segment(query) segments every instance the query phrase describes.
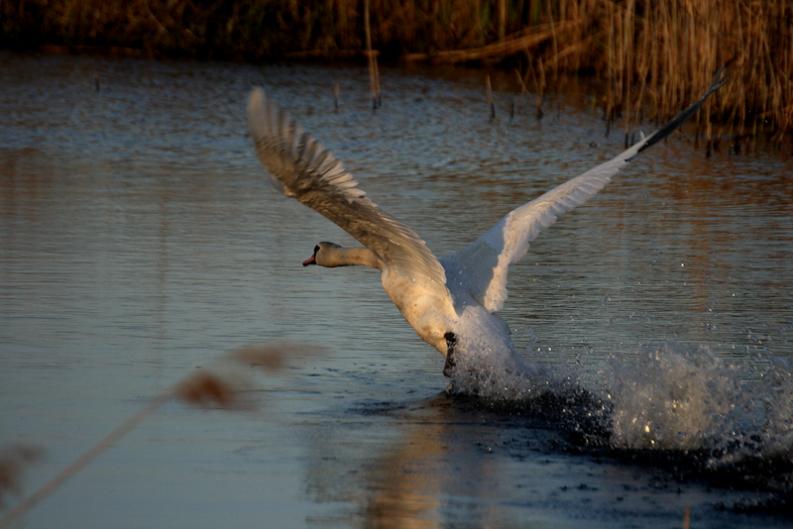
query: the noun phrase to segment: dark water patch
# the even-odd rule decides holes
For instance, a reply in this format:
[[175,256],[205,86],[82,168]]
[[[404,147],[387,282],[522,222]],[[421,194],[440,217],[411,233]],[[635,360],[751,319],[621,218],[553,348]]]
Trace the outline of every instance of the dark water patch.
[[793,497],[788,493],[777,493],[761,499],[747,500],[743,500],[728,504],[721,502],[716,505],[716,509],[742,514],[748,514],[758,516],[779,516],[793,519]]
[[409,409],[409,404],[390,401],[373,401],[369,402],[361,403],[349,409],[349,413],[354,415],[373,416],[392,416]]
[[681,484],[688,483],[701,483],[711,487],[733,491],[760,492],[786,495],[793,492],[793,461],[783,456],[753,456],[744,457],[739,461],[728,463],[719,462],[728,455],[722,451],[708,450],[689,450],[685,451],[667,450],[604,448],[594,449],[590,446],[581,446],[573,442],[567,448],[568,452],[594,457],[598,460],[607,460],[658,472],[671,483]]
[[607,444],[609,433],[607,425],[609,403],[584,389],[573,389],[563,392],[544,391],[535,396],[518,400],[498,399],[456,392],[450,388],[445,394],[456,407],[472,412],[477,411],[484,411],[502,419],[505,424],[528,424],[540,428],[552,428],[577,440],[577,444],[597,447]]
[[[765,458],[717,468],[711,466],[712,459],[723,454],[705,450],[630,450],[609,446],[609,435],[602,423],[592,422],[587,416],[601,407],[600,401],[587,393],[556,395],[551,392],[520,402],[506,402],[445,392],[426,399],[363,402],[345,410],[343,416],[384,417],[389,420],[378,427],[361,427],[349,430],[360,435],[364,447],[387,431],[391,446],[372,460],[362,456],[368,499],[362,506],[364,520],[376,519],[381,527],[402,527],[400,509],[415,508],[426,516],[435,511],[433,496],[425,490],[440,487],[451,503],[470,505],[472,515],[481,516],[483,507],[496,500],[504,509],[565,513],[561,518],[575,521],[574,526],[587,521],[587,527],[613,525],[643,527],[677,525],[685,512],[691,511],[694,521],[704,518],[710,521],[693,526],[712,527],[742,526],[732,516],[739,513],[749,515],[745,523],[785,524],[784,493],[765,483],[790,469],[777,459]],[[439,514],[455,520],[459,513],[452,507],[440,507]],[[323,438],[333,446],[340,444],[339,432]],[[500,496],[493,501],[486,491],[493,486]],[[508,492],[501,486],[502,482],[509,484]],[[327,446],[321,451],[333,453]]]

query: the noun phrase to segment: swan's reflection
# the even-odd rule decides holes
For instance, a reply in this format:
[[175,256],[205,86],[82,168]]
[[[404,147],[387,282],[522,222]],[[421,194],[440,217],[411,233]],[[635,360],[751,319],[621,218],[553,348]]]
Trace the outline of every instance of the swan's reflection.
[[[460,400],[443,394],[426,400],[371,403],[348,411],[331,426],[324,420],[312,427],[307,481],[309,497],[334,515],[310,518],[310,527],[355,527],[389,529],[555,527],[579,527],[596,512],[604,520],[643,520],[648,516],[660,521],[677,523],[683,510],[692,505],[691,497],[681,493],[677,484],[666,486],[665,472],[607,461],[594,463],[590,457],[568,453],[572,440],[554,414],[532,413],[532,408],[505,410],[483,408],[481,402]],[[549,401],[541,406],[555,406]],[[711,501],[706,494],[702,502]]]
[[[346,515],[360,521],[357,525],[368,528],[395,528],[426,529],[440,527],[486,527],[491,525],[494,512],[491,508],[497,500],[496,479],[497,459],[488,455],[492,452],[491,444],[499,431],[479,413],[459,404],[446,395],[439,395],[430,399],[389,410],[371,410],[366,413],[384,413],[397,419],[399,429],[396,433],[374,432],[364,441],[356,434],[354,443],[331,438],[332,432],[323,432],[313,436],[315,440],[308,479],[309,492],[321,503],[342,502],[350,504],[353,510]],[[349,464],[351,456],[360,464],[351,470]],[[384,443],[381,434],[395,438],[392,442]],[[499,526],[506,526],[502,511],[499,515]],[[369,449],[378,454],[372,459]],[[378,451],[384,444],[389,448]]]
[[[446,526],[447,512],[441,507],[464,495],[468,499],[481,497],[482,474],[492,471],[492,461],[482,457],[475,435],[476,428],[470,429],[472,418],[461,415],[446,396],[438,396],[428,402],[414,422],[405,429],[403,437],[382,456],[376,460],[366,476],[367,494],[363,509],[365,516],[365,527],[425,529]],[[483,513],[477,508],[465,509],[466,521],[473,526],[484,527]]]

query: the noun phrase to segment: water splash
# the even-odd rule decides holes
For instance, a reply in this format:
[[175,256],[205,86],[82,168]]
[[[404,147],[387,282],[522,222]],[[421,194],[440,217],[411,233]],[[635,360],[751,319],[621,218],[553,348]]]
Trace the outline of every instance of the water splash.
[[663,452],[696,457],[703,467],[720,470],[750,461],[781,461],[793,468],[793,374],[788,360],[781,358],[767,358],[731,363],[704,347],[663,343],[646,347],[632,357],[611,357],[592,382],[580,365],[544,364],[513,360],[502,351],[476,349],[476,343],[460,354],[449,392],[455,395],[475,396],[491,404],[506,405],[544,414],[556,414],[565,419],[564,424],[587,435],[588,442],[613,452],[642,451]]
[[611,376],[607,396],[613,404],[611,419],[611,442],[613,446],[623,448],[688,450],[714,447],[732,442],[738,431],[739,416],[735,397],[741,394],[741,385],[732,367],[725,365],[706,350],[691,353],[674,351],[667,344],[627,362],[611,358]]

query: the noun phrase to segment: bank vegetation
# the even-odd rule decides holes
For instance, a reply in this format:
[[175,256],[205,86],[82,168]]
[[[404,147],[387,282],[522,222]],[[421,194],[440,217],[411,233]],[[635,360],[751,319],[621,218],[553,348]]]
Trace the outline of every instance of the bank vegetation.
[[584,76],[594,79],[605,118],[610,121],[662,120],[703,91],[720,65],[730,63],[729,82],[707,106],[699,122],[708,137],[712,136],[711,125],[735,138],[767,135],[786,144],[793,133],[793,3],[788,0],[440,0],[128,0],[6,0],[0,3],[0,47],[78,51],[89,50],[154,57],[181,56],[208,59],[259,61],[306,58],[321,59],[346,59],[366,56],[367,32],[379,61],[495,64],[518,69],[521,83],[535,94],[553,90],[563,76]]

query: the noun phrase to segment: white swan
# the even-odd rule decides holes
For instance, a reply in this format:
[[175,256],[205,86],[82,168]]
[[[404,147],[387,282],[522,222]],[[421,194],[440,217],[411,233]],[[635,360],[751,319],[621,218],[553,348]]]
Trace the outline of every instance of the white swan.
[[476,343],[476,349],[505,352],[505,357],[517,362],[507,326],[495,313],[501,309],[507,296],[507,277],[509,266],[519,261],[527,252],[529,243],[563,214],[581,204],[601,190],[619,170],[636,155],[667,136],[696,111],[708,97],[725,82],[719,71],[714,82],[698,100],[649,137],[645,138],[614,158],[564,183],[510,212],[486,233],[458,252],[438,260],[415,231],[379,209],[363,192],[354,178],[333,155],[272,102],[259,87],[251,92],[247,108],[249,129],[259,158],[282,193],[296,199],[330,219],[365,246],[347,249],[330,242],[320,242],[303,265],[315,264],[327,267],[362,265],[380,269],[383,288],[418,335],[445,356],[444,374],[450,376],[455,364],[455,351],[458,345]]

